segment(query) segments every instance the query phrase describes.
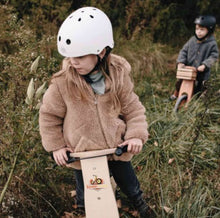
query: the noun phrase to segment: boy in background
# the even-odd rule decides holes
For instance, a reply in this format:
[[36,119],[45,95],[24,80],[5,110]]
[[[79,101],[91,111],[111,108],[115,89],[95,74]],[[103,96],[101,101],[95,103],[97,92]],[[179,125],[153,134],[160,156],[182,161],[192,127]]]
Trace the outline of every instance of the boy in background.
[[[203,15],[196,18],[194,22],[195,24],[195,35],[188,40],[180,51],[178,56],[177,63],[177,68],[183,68],[186,66],[192,66],[196,68],[197,72],[196,85],[194,93],[196,93],[204,90],[204,86],[205,82],[209,79],[211,66],[217,61],[219,54],[218,47],[215,39],[213,35],[215,29],[216,21],[215,17],[208,15]],[[178,96],[178,94],[182,81],[183,80],[177,80],[176,85],[176,89],[170,97],[171,100],[175,100]]]

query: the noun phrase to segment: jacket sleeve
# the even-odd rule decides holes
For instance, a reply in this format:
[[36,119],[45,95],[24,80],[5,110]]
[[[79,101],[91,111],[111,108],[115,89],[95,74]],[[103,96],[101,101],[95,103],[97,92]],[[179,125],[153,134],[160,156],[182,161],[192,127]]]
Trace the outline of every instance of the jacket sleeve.
[[214,43],[212,46],[209,57],[202,62],[202,64],[203,64],[208,68],[210,69],[212,65],[216,62],[219,56],[219,53],[217,43]]
[[139,97],[134,93],[133,88],[134,86],[129,75],[131,68],[128,62],[125,62],[125,69],[123,77],[122,86],[122,87],[119,93],[119,97],[121,104],[121,111],[126,123],[127,130],[126,131],[124,139],[127,140],[133,138],[140,138],[144,144],[147,141],[148,137],[148,132],[147,128],[148,128],[146,120],[145,112],[145,108],[144,107],[139,100]]
[[60,93],[57,85],[55,81],[53,79],[53,81],[46,92],[43,98],[42,104],[40,108],[39,117],[39,123],[40,133],[42,140],[43,147],[44,147],[46,151],[51,152],[49,151],[54,151],[62,148],[66,146],[63,135],[63,122],[66,111],[66,108],[64,102]]
[[188,51],[189,47],[190,40],[186,42],[180,51],[177,59],[177,63],[181,63],[186,64],[187,60]]

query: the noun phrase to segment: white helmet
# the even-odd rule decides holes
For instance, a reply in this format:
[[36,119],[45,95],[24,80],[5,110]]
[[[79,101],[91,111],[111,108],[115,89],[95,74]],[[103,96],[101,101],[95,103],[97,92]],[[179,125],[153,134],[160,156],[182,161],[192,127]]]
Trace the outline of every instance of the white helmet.
[[113,34],[111,22],[105,13],[98,9],[94,7],[84,7],[75,11],[67,17],[61,26],[59,30],[57,38],[57,42],[58,50],[61,55],[65,57],[77,57],[86,55],[91,54],[99,54],[104,48],[108,46],[113,49],[114,45]]

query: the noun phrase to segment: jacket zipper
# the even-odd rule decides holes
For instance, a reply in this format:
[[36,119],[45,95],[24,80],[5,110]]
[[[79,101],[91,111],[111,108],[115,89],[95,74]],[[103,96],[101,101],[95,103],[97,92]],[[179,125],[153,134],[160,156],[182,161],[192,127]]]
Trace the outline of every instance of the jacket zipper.
[[106,137],[104,131],[101,121],[101,120],[98,107],[97,95],[95,93],[95,98],[94,96],[95,102],[97,113],[98,118],[102,133],[103,134],[106,145],[109,147],[109,145],[108,145]]

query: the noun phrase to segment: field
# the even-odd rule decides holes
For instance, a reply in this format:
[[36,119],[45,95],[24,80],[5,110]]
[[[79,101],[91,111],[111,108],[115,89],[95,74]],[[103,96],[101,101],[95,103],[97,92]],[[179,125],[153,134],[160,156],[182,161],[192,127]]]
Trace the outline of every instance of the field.
[[[131,37],[126,39],[121,36],[120,30],[116,28],[115,33],[116,44],[113,52],[126,58],[132,66],[132,75],[135,86],[135,90],[146,109],[146,114],[150,136],[141,154],[135,156],[132,161],[144,192],[144,196],[157,217],[191,218],[196,217],[220,217],[220,170],[219,166],[220,148],[220,71],[219,62],[213,67],[211,77],[208,83],[207,92],[200,96],[194,96],[187,109],[180,110],[177,114],[173,112],[175,102],[169,101],[169,97],[174,89],[176,68],[175,61],[179,50],[183,43],[175,47],[165,43],[154,42],[148,34],[141,33],[135,40]],[[38,118],[39,104],[48,85],[51,75],[59,70],[61,59],[56,50],[56,35],[47,33],[38,40],[34,37],[36,33],[25,20],[18,20],[11,7],[1,6],[2,21],[0,27],[2,31],[0,59],[0,155],[0,217],[61,217],[64,213],[73,211],[74,202],[70,192],[74,190],[74,176],[71,169],[58,167],[54,169],[52,160],[47,152],[42,147],[39,133]],[[219,46],[220,40],[220,29],[217,28],[215,35]],[[123,212],[121,217],[133,217],[127,213]]]

